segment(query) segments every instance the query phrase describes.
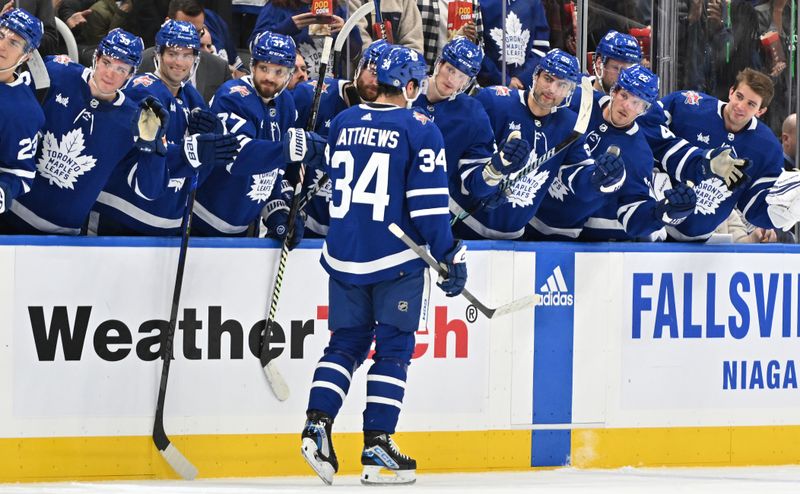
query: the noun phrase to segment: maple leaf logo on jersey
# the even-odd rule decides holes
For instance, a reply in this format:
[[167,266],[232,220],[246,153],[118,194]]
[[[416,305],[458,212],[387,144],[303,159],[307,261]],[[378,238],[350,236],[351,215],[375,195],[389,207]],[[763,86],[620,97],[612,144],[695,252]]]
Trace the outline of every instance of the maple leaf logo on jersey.
[[[508,64],[522,66],[525,62],[527,45],[530,38],[530,30],[524,29],[520,20],[516,14],[512,11],[507,16],[505,25],[506,33],[505,42],[506,54],[505,59]],[[490,34],[497,46],[500,56],[503,57],[503,30],[498,27],[491,29]]]
[[274,170],[268,173],[257,174],[252,176],[253,182],[251,185],[251,190],[246,194],[250,199],[258,203],[265,202],[268,198],[276,181],[278,170]]
[[251,93],[250,92],[245,86],[241,85],[235,85],[237,86],[232,86],[229,91],[229,94],[233,94],[236,93],[240,94],[240,96],[244,97],[249,95]]
[[422,125],[426,125],[430,120],[431,119],[427,116],[419,112],[414,111],[413,114],[412,112],[414,118],[419,121]]
[[548,192],[551,197],[558,200],[563,202],[565,198],[569,192],[569,190],[563,182],[560,177],[556,177],[549,187]]
[[524,207],[531,206],[538,192],[547,181],[550,175],[550,171],[544,170],[537,173],[532,173],[518,179],[510,189],[508,196],[508,200],[512,207]]
[[[324,82],[323,83],[321,91],[322,93],[326,93],[328,92],[329,84]],[[309,83],[311,86],[316,88],[317,82],[316,80],[310,82]]]
[[59,63],[63,65],[67,65],[72,62],[72,60],[69,56],[65,55],[61,54],[63,55],[57,55],[53,57],[53,61],[57,63]]
[[685,98],[685,104],[699,106],[699,103],[702,98],[700,94],[695,91],[686,91],[681,93]]
[[733,194],[719,177],[713,177],[703,181],[694,187],[697,198],[697,202],[695,212],[704,215],[711,215],[715,214],[719,206]]
[[497,96],[510,96],[510,88],[503,86],[494,86],[493,88]]
[[85,148],[84,138],[82,129],[78,128],[71,131],[63,136],[60,142],[50,131],[46,132],[42,144],[42,155],[37,164],[38,173],[52,185],[56,185],[61,188],[74,189],[74,185],[79,177],[93,168],[96,163],[95,157],[82,155]]

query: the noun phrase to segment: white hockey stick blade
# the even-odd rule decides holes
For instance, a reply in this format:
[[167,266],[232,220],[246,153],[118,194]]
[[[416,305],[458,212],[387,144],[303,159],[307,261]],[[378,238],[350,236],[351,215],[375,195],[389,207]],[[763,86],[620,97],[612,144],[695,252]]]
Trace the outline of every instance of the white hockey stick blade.
[[574,126],[573,131],[584,135],[591,119],[593,102],[593,88],[590,81],[590,78],[583,76],[581,83],[581,97],[578,115],[578,117]]
[[375,8],[375,3],[371,1],[364,4],[354,11],[350,15],[339,32],[333,46],[334,52],[341,52],[344,45],[349,37],[350,33],[359,21],[364,18],[370,13],[374,12]]
[[283,401],[287,400],[290,394],[289,388],[285,380],[279,370],[274,360],[270,360],[263,368],[264,373],[273,392],[278,400]]
[[165,450],[159,450],[162,456],[176,473],[178,473],[184,480],[192,480],[196,478],[198,474],[198,469],[170,442]]
[[36,90],[48,89],[51,85],[49,75],[45,66],[42,58],[37,49],[31,53],[30,59],[27,62],[28,71],[30,72],[33,84]]
[[[489,319],[502,316],[514,312],[522,310],[540,303],[541,297],[537,295],[528,296],[493,309],[486,306],[481,302],[465,288],[461,293],[476,309]],[[443,267],[439,265],[425,249],[418,245],[409,237],[405,233],[397,224],[391,223],[388,227],[391,233],[399,239],[415,252],[418,256],[441,275],[446,276],[447,272]]]

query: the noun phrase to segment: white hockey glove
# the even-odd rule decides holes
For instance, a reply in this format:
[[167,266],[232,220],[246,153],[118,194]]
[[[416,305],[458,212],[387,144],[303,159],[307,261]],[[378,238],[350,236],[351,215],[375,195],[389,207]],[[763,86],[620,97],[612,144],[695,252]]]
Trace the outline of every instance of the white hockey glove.
[[154,153],[162,156],[166,156],[166,140],[165,136],[169,121],[170,116],[159,100],[150,95],[139,103],[139,110],[134,129],[134,134],[136,138],[136,145],[139,150],[146,153]]
[[746,181],[748,177],[744,172],[751,162],[747,159],[741,159],[737,158],[734,150],[729,147],[721,147],[709,151],[705,156],[708,161],[703,167],[703,174],[707,179],[712,173],[723,179],[728,189],[732,189]]
[[790,230],[800,219],[800,172],[794,171],[784,171],[770,189],[766,197],[768,215],[771,221],[776,228],[780,228],[784,231]]

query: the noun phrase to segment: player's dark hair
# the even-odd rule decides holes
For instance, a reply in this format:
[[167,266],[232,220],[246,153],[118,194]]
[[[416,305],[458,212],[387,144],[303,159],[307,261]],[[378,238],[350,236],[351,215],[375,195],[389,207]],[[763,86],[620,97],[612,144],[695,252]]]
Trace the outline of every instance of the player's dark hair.
[[168,7],[168,11],[167,16],[172,19],[174,19],[179,11],[184,13],[187,17],[195,17],[203,13],[203,6],[196,0],[170,0]]
[[745,84],[757,94],[762,97],[761,108],[767,108],[772,101],[774,94],[774,85],[770,77],[763,73],[750,68],[746,68],[737,74],[735,82],[732,88],[735,91],[741,83]]
[[[387,96],[391,97],[394,96],[398,96],[402,94],[402,88],[395,87],[390,85],[379,82],[377,86],[377,96]],[[413,80],[415,87],[419,86],[418,82]]]

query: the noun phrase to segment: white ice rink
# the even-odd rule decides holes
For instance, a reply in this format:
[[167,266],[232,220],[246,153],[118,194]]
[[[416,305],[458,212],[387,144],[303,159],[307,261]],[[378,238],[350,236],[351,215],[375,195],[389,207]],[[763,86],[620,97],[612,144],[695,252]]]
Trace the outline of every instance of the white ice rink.
[[333,487],[326,487],[315,477],[294,477],[251,479],[229,479],[186,481],[137,481],[21,484],[0,484],[0,494],[223,494],[322,493],[368,492],[429,494],[436,493],[519,493],[534,494],[551,493],[568,494],[572,493],[615,494],[638,493],[649,494],[670,493],[735,494],[739,493],[756,494],[800,493],[800,466],[786,467],[710,468],[626,468],[615,470],[579,470],[571,468],[515,473],[453,474],[435,474],[419,475],[416,485],[397,487],[367,487],[361,485],[357,476],[336,477]]

